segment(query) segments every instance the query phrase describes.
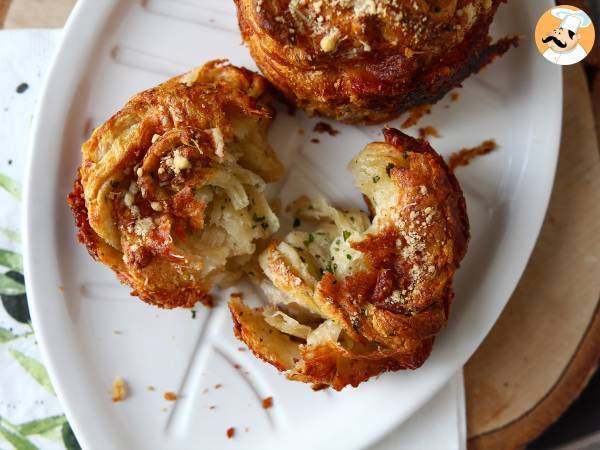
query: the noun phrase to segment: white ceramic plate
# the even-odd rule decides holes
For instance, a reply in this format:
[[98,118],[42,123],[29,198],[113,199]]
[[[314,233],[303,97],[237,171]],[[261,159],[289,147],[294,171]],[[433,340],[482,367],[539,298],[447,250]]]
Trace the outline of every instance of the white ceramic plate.
[[[476,349],[497,318],[520,277],[538,235],[551,190],[558,150],[562,99],[561,72],[538,55],[532,41],[534,23],[551,1],[513,2],[502,7],[495,24],[495,35],[523,34],[522,46],[464,83],[458,102],[442,101],[418,125],[434,125],[443,137],[431,143],[444,155],[492,137],[498,141],[499,150],[457,171],[467,199],[472,228],[471,248],[456,279],[456,298],[448,327],[438,338],[432,356],[419,371],[388,374],[344,392],[314,392],[306,385],[288,381],[271,367],[238,349],[224,300],[212,312],[199,307],[195,320],[187,310],[161,311],[130,297],[108,269],[92,261],[82,246],[76,243],[74,223],[65,201],[80,161],[79,147],[94,127],[104,121],[133,94],[210,59],[228,57],[234,64],[255,67],[238,34],[232,0],[187,0],[103,1],[81,0],[70,19],[43,94],[35,122],[26,189],[26,278],[32,317],[52,381],[83,446],[88,449],[155,449],[226,448],[297,449],[364,448],[409,416],[435,393]],[[365,144],[380,136],[379,128],[332,125],[343,132],[336,137],[311,133],[315,121],[299,113],[293,118],[282,111],[274,124],[270,139],[288,168],[288,175],[279,188],[284,204],[300,193],[320,192],[339,205],[362,204],[345,165]],[[125,402],[111,403],[110,385],[117,375],[128,380],[132,393]],[[182,396],[175,404],[161,398],[164,391],[176,391]],[[274,407],[265,411],[259,400],[273,395]],[[226,440],[226,428],[233,426],[237,431],[234,440]],[[240,287],[252,298],[250,286]]]

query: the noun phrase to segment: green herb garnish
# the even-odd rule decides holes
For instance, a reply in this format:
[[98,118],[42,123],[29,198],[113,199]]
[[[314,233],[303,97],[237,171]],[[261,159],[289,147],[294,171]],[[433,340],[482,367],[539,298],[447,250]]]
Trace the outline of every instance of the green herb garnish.
[[307,247],[308,247],[310,243],[314,242],[314,237],[312,233],[308,235],[308,239],[303,241],[304,246]]
[[395,168],[395,165],[392,163],[388,163],[386,167],[386,172],[388,176],[389,177],[390,177],[390,173],[393,168]]

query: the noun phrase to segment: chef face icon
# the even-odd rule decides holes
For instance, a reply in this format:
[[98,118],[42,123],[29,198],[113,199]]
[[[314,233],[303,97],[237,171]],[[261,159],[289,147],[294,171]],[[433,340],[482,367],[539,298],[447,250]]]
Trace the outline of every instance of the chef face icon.
[[581,34],[577,34],[572,30],[559,27],[550,31],[542,40],[542,42],[555,52],[564,53],[568,52],[574,49],[581,38]]
[[546,12],[540,19],[536,28],[536,43],[540,52],[547,60],[555,64],[564,65],[574,64],[585,58],[591,49],[594,39],[594,27],[588,15],[583,11],[567,5],[562,5]]

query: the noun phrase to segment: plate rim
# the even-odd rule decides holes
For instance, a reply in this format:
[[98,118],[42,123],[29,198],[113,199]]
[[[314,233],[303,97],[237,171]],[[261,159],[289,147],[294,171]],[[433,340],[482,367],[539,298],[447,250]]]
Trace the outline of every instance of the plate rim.
[[[56,349],[51,348],[49,326],[43,319],[44,310],[43,293],[46,286],[41,286],[36,275],[40,270],[36,265],[35,243],[40,239],[36,225],[36,212],[35,173],[40,171],[36,161],[43,150],[43,137],[48,134],[49,125],[45,118],[54,112],[54,121],[64,130],[64,124],[58,117],[67,116],[74,94],[69,95],[68,101],[61,101],[59,89],[52,89],[62,76],[60,67],[70,60],[84,59],[97,42],[96,36],[106,25],[105,21],[95,17],[107,18],[118,5],[118,0],[95,2],[91,0],[80,0],[70,15],[44,81],[34,116],[25,174],[22,216],[24,271],[31,315],[43,360],[63,409],[83,448],[103,448],[98,444],[104,440],[85,425],[82,414],[76,412],[78,405],[69,392],[68,384],[61,374]],[[552,157],[548,162],[552,169],[545,172],[544,188],[540,192],[541,199],[535,219],[529,222],[529,231],[535,233],[535,239],[531,239],[526,250],[527,258],[523,258],[522,267],[513,268],[513,275],[506,300],[496,312],[494,323],[510,298],[530,258],[544,220],[552,191],[558,158],[562,120],[562,72],[558,66],[554,71],[555,80],[560,87],[559,98],[551,121],[558,125],[545,139],[546,146],[542,145],[545,158]],[[383,417],[367,437],[350,426],[347,430],[356,444],[354,448],[369,447],[416,411],[443,387],[448,378],[431,390],[402,415]],[[74,35],[82,36],[82,32],[88,35],[85,42],[80,39],[80,45],[75,49],[69,47]],[[477,343],[471,347],[475,351],[492,327],[493,323]],[[71,76],[78,80],[83,78],[81,70]],[[460,361],[459,369],[474,352],[470,353],[466,358]],[[530,136],[531,140],[538,138],[543,141],[541,136]],[[546,0],[546,5],[550,7],[553,0]],[[334,435],[325,440],[335,441]],[[49,210],[55,211],[54,202]],[[519,184],[523,182],[521,173]]]

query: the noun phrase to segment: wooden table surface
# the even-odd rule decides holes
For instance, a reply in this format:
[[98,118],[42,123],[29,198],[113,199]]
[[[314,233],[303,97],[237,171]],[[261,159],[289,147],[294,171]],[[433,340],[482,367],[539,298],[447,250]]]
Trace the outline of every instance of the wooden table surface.
[[[600,53],[598,44],[587,59],[587,81],[581,64],[565,68],[563,137],[556,181],[548,213],[535,249],[523,277],[500,319],[484,342],[465,367],[469,448],[517,448],[525,445],[545,430],[570,404],[579,394],[595,370],[600,354],[600,313],[598,309],[600,293],[600,160],[595,123],[600,125],[600,74]],[[76,0],[15,0],[0,0],[0,27],[13,28],[43,28],[62,27]],[[582,0],[571,0],[569,4],[584,6]],[[592,108],[597,108],[595,117]]]

